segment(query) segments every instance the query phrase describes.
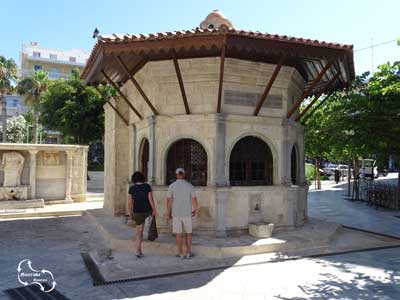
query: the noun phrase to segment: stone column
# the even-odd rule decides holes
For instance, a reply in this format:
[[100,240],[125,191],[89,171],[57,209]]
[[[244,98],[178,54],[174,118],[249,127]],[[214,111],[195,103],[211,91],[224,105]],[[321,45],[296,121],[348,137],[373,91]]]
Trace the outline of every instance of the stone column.
[[215,149],[215,186],[227,186],[227,181],[225,171],[225,139],[226,141],[225,132],[225,115],[220,113],[216,114],[216,126]]
[[286,186],[290,186],[291,184],[290,167],[290,152],[288,148],[289,147],[288,138],[288,122],[285,117],[282,121],[282,126],[281,147],[280,160],[281,180],[281,184]]
[[72,200],[71,196],[72,186],[72,165],[73,155],[73,151],[66,151],[67,159],[66,177],[65,196],[65,200]]
[[36,199],[36,171],[37,161],[36,156],[38,152],[38,150],[29,150],[30,156],[29,182],[30,188],[30,199]]
[[150,184],[155,184],[156,172],[156,148],[155,133],[155,129],[156,119],[154,116],[150,116],[149,118],[148,116],[149,134],[149,153],[148,174],[148,180]]

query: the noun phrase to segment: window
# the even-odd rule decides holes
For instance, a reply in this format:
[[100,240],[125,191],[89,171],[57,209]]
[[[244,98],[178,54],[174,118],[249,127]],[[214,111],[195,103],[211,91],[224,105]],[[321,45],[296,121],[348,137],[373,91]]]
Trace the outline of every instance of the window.
[[53,79],[57,79],[58,77],[58,68],[52,67],[54,68],[51,68],[49,75],[50,78]]
[[57,55],[55,54],[50,54],[50,60],[57,60]]
[[76,57],[69,57],[69,61],[72,62],[76,62]]
[[141,142],[140,149],[140,170],[144,175],[146,179],[147,182],[148,180],[148,171],[149,153],[149,143],[147,139],[145,139]]
[[51,137],[47,137],[45,142],[47,143],[45,144],[58,144],[58,138],[53,136],[49,136]]
[[298,175],[297,164],[298,159],[297,156],[297,151],[295,146],[292,147],[291,156],[291,180],[292,184],[296,185],[297,183],[297,173]]
[[37,71],[42,70],[42,66],[40,65],[34,65],[34,70]]
[[233,186],[244,186],[267,185],[273,185],[273,160],[272,153],[268,145],[260,139],[252,136],[248,136],[241,139],[236,143],[232,150],[230,157],[230,184]]
[[33,57],[38,58],[42,57],[41,56],[41,53],[37,51],[33,51]]
[[167,165],[166,184],[168,185],[172,183],[175,179],[175,170],[179,167],[185,168],[186,175],[186,179],[191,183],[196,186],[207,186],[207,155],[205,150],[202,145],[198,142],[192,139],[183,139],[174,143],[170,148],[168,152],[167,159]]
[[17,99],[13,99],[12,101],[12,105],[13,107],[17,107],[19,103],[19,100]]

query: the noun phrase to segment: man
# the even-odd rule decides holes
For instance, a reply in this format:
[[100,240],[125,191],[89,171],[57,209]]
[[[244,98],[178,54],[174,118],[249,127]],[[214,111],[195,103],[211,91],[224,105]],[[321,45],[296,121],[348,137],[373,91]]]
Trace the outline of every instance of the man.
[[[188,258],[194,257],[191,251],[192,239],[192,217],[196,217],[197,207],[197,201],[192,184],[191,184],[185,180],[185,172],[183,168],[178,168],[176,171],[176,176],[177,180],[169,186],[167,197],[167,210],[170,220],[172,217],[173,228],[173,232],[176,236],[176,240],[178,251],[177,257],[190,259]],[[186,232],[186,252],[184,256],[183,250],[182,233]]]

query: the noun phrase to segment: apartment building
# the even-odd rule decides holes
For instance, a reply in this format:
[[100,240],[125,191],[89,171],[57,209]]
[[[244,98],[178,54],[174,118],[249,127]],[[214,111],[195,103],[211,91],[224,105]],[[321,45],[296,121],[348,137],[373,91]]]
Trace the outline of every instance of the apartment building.
[[20,56],[21,77],[26,77],[34,71],[41,70],[48,72],[50,79],[68,78],[73,70],[77,69],[82,70],[84,67],[88,58],[89,54],[82,50],[75,49],[69,50],[53,49],[40,46],[37,42],[30,42],[32,43],[22,45]]

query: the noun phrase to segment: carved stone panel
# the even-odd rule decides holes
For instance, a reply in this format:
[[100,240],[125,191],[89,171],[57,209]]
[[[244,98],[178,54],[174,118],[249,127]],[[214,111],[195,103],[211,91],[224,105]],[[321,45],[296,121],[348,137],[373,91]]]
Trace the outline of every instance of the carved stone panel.
[[[225,104],[233,105],[248,106],[256,106],[257,103],[261,96],[261,93],[248,92],[229,90],[224,90],[224,100]],[[268,95],[264,103],[263,107],[276,108],[282,108],[282,96],[278,95]]]
[[23,155],[18,152],[14,151],[9,151],[4,153],[3,154],[1,164],[4,174],[4,181],[3,186],[10,187],[15,187],[21,185],[21,176],[24,165],[25,159]]

